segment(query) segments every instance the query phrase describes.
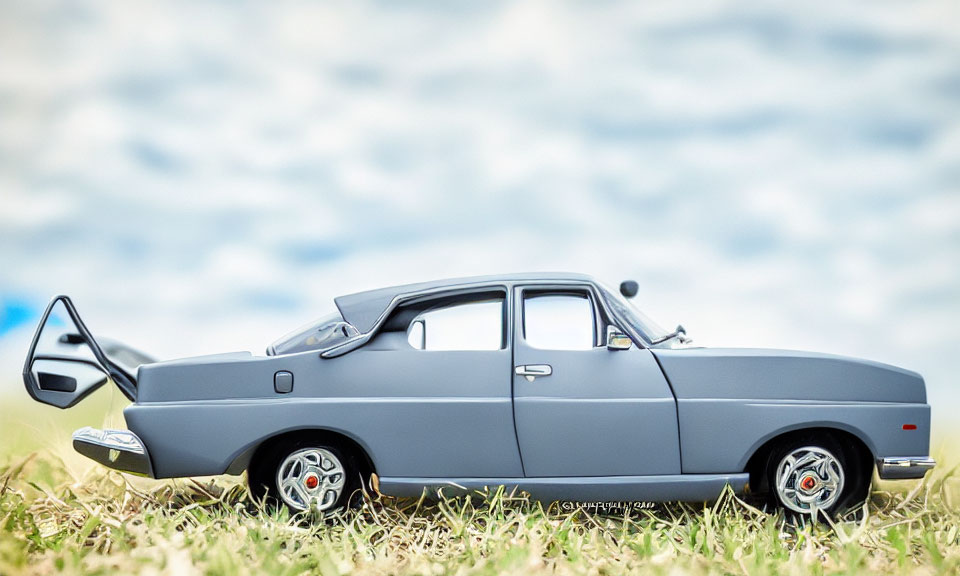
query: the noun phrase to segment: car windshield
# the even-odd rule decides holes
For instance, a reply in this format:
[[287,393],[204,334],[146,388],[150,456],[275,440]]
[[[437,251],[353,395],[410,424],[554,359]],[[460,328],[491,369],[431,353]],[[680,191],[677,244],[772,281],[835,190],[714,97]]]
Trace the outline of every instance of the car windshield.
[[646,339],[649,344],[668,336],[670,332],[659,325],[648,317],[631,303],[620,297],[620,296],[601,284],[599,287],[608,303],[611,307],[615,314],[630,324],[633,329]]
[[360,334],[355,327],[344,321],[340,313],[334,313],[286,335],[270,346],[267,351],[267,355],[281,355],[314,350],[326,349]]

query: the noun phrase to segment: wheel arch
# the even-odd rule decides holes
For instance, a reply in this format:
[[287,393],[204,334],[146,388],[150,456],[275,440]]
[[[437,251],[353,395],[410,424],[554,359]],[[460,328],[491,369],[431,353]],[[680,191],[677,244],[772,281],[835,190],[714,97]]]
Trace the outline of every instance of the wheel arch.
[[783,442],[799,436],[824,436],[832,438],[841,443],[843,447],[849,446],[857,453],[853,455],[861,459],[861,464],[865,466],[868,464],[872,466],[876,452],[868,436],[861,431],[853,427],[839,423],[812,423],[807,425],[801,424],[792,426],[772,432],[759,440],[744,457],[740,466],[741,470],[750,474],[750,486],[755,489],[763,487],[767,459],[775,447]]
[[232,460],[226,473],[239,475],[253,462],[257,459],[262,450],[289,440],[302,437],[312,437],[336,443],[349,450],[357,459],[362,468],[361,472],[366,476],[376,472],[377,468],[368,448],[360,441],[344,431],[321,427],[299,427],[278,432],[260,438],[246,445]]

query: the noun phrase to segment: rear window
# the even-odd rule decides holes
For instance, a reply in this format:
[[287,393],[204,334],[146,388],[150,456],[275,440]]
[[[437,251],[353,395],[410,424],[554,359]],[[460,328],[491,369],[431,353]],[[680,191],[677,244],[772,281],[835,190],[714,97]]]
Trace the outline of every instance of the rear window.
[[278,340],[267,349],[267,355],[282,355],[314,350],[323,350],[334,346],[359,335],[359,331],[350,324],[345,322],[339,313],[334,313],[306,326],[292,332]]

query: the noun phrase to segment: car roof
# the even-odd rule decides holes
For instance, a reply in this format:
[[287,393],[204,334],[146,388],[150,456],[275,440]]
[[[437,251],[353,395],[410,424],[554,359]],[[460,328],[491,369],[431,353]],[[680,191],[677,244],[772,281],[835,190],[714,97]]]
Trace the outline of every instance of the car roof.
[[501,284],[511,285],[531,281],[565,281],[594,282],[591,276],[583,274],[556,272],[537,272],[465,277],[438,280],[388,287],[345,295],[335,298],[335,303],[344,320],[352,325],[362,333],[371,331],[396,298],[435,290],[467,288],[474,286]]

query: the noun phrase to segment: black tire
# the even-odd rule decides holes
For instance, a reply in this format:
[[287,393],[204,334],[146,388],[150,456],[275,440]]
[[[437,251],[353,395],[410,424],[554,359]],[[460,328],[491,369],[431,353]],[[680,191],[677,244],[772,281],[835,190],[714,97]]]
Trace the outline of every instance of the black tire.
[[314,512],[321,511],[314,507],[309,509],[295,505],[282,495],[277,480],[279,468],[289,456],[301,451],[325,451],[333,456],[341,465],[343,472],[343,487],[332,504],[322,510],[324,514],[340,511],[347,507],[360,489],[360,469],[354,455],[338,443],[321,437],[304,436],[299,438],[286,439],[263,446],[257,451],[248,468],[248,486],[251,494],[256,501],[263,503],[272,510],[284,505],[291,513]]
[[[860,506],[868,496],[872,474],[872,464],[861,448],[851,442],[842,442],[833,436],[818,434],[793,436],[773,448],[767,460],[765,471],[765,481],[769,488],[768,495],[770,503],[784,510],[788,517],[811,516],[812,510],[797,510],[779,490],[777,484],[777,472],[787,455],[809,448],[819,449],[832,456],[842,472],[843,485],[836,497],[827,498],[829,505],[818,510],[833,520],[852,507]],[[818,515],[817,520],[824,519]],[[816,478],[812,484],[816,485]]]

